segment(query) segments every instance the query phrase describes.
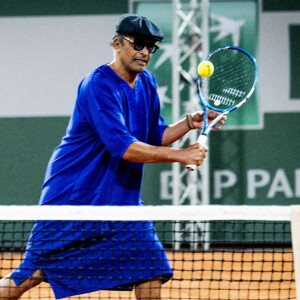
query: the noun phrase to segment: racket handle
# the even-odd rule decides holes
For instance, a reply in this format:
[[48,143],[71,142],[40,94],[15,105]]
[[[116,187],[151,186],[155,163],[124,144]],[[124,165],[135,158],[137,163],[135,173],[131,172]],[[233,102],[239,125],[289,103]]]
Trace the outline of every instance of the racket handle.
[[[198,139],[197,142],[198,143],[201,145],[206,147],[207,137],[207,135],[201,134]],[[189,171],[193,171],[195,170],[197,166],[195,165],[186,165],[186,167]]]
[[198,137],[197,143],[201,144],[201,145],[206,147],[206,143],[208,138],[207,135],[201,134],[200,133],[199,139]]

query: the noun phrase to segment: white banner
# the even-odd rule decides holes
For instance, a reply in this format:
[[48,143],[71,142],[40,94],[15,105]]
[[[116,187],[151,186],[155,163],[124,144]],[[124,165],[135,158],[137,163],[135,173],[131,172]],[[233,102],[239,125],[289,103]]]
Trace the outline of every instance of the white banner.
[[0,117],[45,116],[62,116],[71,115],[79,83],[89,70],[112,60],[113,54],[113,49],[110,45],[119,15],[88,16],[22,17],[0,18],[0,64],[1,68],[0,75],[0,87],[1,91],[0,98]]
[[260,92],[260,104],[262,112],[272,113],[289,112],[300,112],[300,99],[290,99],[290,51],[289,47],[290,43],[289,38],[289,25],[300,25],[300,12],[265,12],[261,11],[259,19],[259,64],[260,76],[259,80]]

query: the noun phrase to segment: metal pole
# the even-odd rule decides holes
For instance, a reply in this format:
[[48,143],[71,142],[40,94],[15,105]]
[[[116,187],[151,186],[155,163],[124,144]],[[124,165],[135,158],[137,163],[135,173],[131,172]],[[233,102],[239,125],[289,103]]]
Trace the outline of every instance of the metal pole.
[[[179,50],[179,38],[177,28],[178,30],[179,22],[177,12],[178,6],[180,5],[179,0],[172,0],[173,16],[173,24],[172,41],[174,52],[173,50],[172,65],[172,113],[173,123],[178,121],[180,117],[180,91],[179,86],[180,80],[178,68],[180,55]],[[172,163],[173,177],[173,205],[180,205],[180,163]],[[174,235],[175,243],[174,245],[175,249],[179,249],[180,247],[182,237],[181,235],[180,224],[177,220],[173,227],[175,231]],[[179,140],[174,143],[175,148],[179,148]]]
[[[209,52],[209,0],[202,0],[201,10],[202,10],[202,41],[203,59],[207,56]],[[208,205],[210,201],[209,188],[210,181],[209,180],[209,154],[208,154],[202,166],[201,172],[202,174],[202,202],[201,200],[202,205]],[[204,250],[208,250],[210,246],[209,223],[205,223],[203,227],[203,241],[204,239],[203,246]]]

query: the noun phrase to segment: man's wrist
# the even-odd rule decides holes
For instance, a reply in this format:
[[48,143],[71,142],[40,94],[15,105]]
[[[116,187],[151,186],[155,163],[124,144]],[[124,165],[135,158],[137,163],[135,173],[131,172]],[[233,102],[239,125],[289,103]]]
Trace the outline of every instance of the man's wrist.
[[192,114],[188,114],[187,116],[186,114],[186,122],[189,129],[192,130],[196,128],[193,126],[193,121]]

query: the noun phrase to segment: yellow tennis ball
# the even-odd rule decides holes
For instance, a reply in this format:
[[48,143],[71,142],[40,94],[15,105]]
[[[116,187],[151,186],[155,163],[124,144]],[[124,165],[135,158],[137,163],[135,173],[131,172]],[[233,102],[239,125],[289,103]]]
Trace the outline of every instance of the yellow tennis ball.
[[198,66],[198,73],[200,76],[209,77],[213,74],[214,70],[214,65],[209,61],[205,61],[201,62]]

